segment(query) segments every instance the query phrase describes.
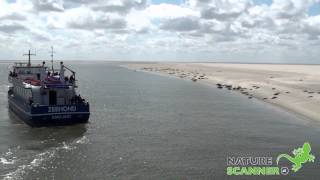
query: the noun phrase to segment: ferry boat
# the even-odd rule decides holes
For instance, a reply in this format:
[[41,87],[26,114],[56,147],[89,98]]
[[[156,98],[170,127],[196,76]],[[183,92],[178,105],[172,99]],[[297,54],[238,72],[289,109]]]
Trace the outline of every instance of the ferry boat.
[[60,62],[60,69],[56,70],[53,67],[53,48],[52,51],[51,58],[52,67],[50,68],[45,65],[45,61],[38,65],[31,64],[31,56],[36,54],[26,53],[29,58],[27,63],[15,62],[8,76],[8,81],[12,84],[9,88],[8,93],[8,99],[9,109],[27,124],[33,127],[68,125],[78,123],[87,123],[90,115],[89,107],[89,103],[76,92],[77,84],[75,72]]

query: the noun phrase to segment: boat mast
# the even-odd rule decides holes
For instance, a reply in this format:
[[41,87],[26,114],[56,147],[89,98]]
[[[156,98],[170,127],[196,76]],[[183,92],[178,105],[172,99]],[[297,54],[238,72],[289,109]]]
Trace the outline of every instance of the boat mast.
[[23,54],[23,56],[28,56],[28,66],[31,66],[31,57],[32,55],[35,56],[37,55],[35,54],[31,54],[30,48],[28,54]]
[[51,53],[50,51],[51,55],[51,59],[52,69],[53,74],[54,72],[53,61],[53,57],[55,52],[53,50],[53,46],[51,46]]

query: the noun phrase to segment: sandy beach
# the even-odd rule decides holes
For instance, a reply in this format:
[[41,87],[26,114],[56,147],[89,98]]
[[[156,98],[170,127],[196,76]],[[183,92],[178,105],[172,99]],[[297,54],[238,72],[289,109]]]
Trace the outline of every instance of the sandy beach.
[[165,74],[192,81],[196,83],[204,83],[215,86],[222,90],[229,90],[236,91],[248,97],[248,99],[256,98],[266,102],[274,104],[288,110],[304,116],[308,118],[320,121],[320,65],[292,65],[270,64],[233,64],[211,63],[136,63],[127,65],[128,68],[136,70]]

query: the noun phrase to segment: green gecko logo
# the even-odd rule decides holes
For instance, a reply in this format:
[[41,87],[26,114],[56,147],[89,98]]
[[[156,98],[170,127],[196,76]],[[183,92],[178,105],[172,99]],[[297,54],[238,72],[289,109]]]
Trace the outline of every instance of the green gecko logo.
[[315,156],[311,154],[310,155],[311,150],[311,146],[310,143],[306,142],[305,142],[301,148],[294,149],[292,152],[294,156],[293,157],[287,154],[281,154],[278,156],[276,161],[278,165],[280,159],[282,158],[286,158],[287,159],[291,162],[293,163],[292,168],[293,171],[296,172],[301,168],[302,168],[302,164],[306,163],[307,162],[314,162],[315,158]]

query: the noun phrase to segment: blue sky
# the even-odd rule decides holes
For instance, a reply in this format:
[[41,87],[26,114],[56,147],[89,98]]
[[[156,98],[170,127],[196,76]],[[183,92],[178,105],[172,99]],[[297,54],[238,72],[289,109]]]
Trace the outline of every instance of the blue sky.
[[15,0],[7,0],[7,2],[11,3],[15,3],[17,1]]
[[314,16],[315,15],[319,15],[320,13],[320,2],[318,2],[318,3],[310,7],[309,12],[310,15]]
[[271,5],[272,4],[272,0],[255,0],[253,1],[257,4],[264,4]]

